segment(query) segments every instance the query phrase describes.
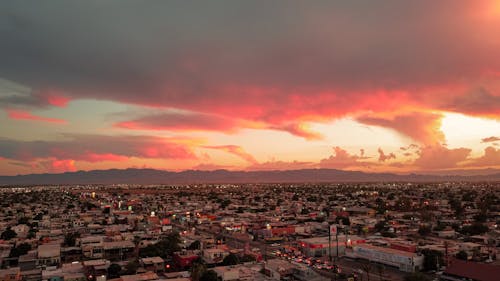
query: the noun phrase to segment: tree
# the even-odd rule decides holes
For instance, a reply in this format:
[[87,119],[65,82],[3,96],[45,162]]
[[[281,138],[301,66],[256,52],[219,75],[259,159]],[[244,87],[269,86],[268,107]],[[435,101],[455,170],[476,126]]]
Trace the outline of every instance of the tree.
[[5,240],[9,240],[14,238],[17,237],[17,233],[14,231],[9,227],[4,231],[3,231],[1,235],[0,236],[1,239]]
[[474,216],[475,222],[479,223],[483,223],[486,222],[486,221],[488,217],[486,213],[481,211],[481,212]]
[[476,222],[468,226],[463,226],[460,231],[462,234],[471,235],[477,235],[482,234],[488,231],[489,230],[488,226],[478,222]]
[[125,267],[125,274],[129,275],[134,274],[136,274],[138,267],[139,269],[139,264],[138,260],[132,260],[128,262]]
[[404,281],[430,281],[430,280],[427,276],[420,272],[416,272],[409,274],[404,277]]
[[251,262],[256,261],[255,257],[251,255],[245,254],[247,255],[244,255],[240,258],[240,262],[244,263],[245,262]]
[[443,265],[444,263],[443,256],[442,252],[436,250],[432,250],[426,249],[421,251],[424,256],[424,270],[428,271],[431,270],[438,270],[438,264]]
[[18,224],[24,224],[28,225],[29,223],[29,219],[26,217],[22,217],[18,220]]
[[187,248],[189,250],[199,250],[201,246],[201,242],[198,240],[196,240],[190,244]]
[[431,227],[427,225],[421,225],[418,230],[418,233],[422,236],[426,236],[430,234],[431,232]]
[[449,201],[450,208],[454,210],[455,214],[456,217],[460,217],[462,216],[464,212],[464,208],[462,205],[461,201],[454,198],[453,199]]
[[19,257],[19,256],[27,254],[31,249],[31,245],[27,243],[21,243],[16,247],[12,249],[9,256],[12,257]]
[[376,232],[380,232],[386,229],[387,225],[387,222],[384,220],[380,220],[382,221],[377,222],[374,227],[374,229]]
[[350,225],[350,221],[349,217],[338,216],[338,218],[337,216],[335,220],[336,222],[337,223],[343,222],[341,223],[344,225]]
[[27,239],[31,239],[36,237],[36,231],[32,228],[31,228],[28,233],[27,235]]
[[240,263],[238,256],[232,253],[231,253],[223,259],[222,264],[222,265],[226,266],[231,265],[235,265]]
[[109,266],[108,271],[108,277],[111,278],[118,278],[120,277],[121,267],[119,264],[113,263]]
[[200,281],[202,277],[205,274],[206,270],[207,272],[206,265],[199,263],[194,263],[191,268],[191,280],[194,281]]
[[466,252],[462,250],[460,251],[456,254],[456,258],[462,260],[468,260],[468,256],[467,252]]
[[68,232],[70,233],[66,233],[64,239],[64,245],[71,247],[74,247],[76,244],[76,239],[80,237],[80,234],[76,232]]
[[165,258],[173,255],[173,253],[180,250],[180,238],[179,233],[175,232],[170,234],[166,237],[161,240],[157,243],[153,245],[149,245],[145,248],[141,249],[139,253],[140,257],[150,257],[159,256]]
[[218,277],[216,272],[212,270],[208,270],[201,276],[200,281],[216,281],[221,280]]
[[37,220],[38,221],[42,220],[43,216],[43,215],[42,211],[41,213],[38,213],[33,219],[33,220]]

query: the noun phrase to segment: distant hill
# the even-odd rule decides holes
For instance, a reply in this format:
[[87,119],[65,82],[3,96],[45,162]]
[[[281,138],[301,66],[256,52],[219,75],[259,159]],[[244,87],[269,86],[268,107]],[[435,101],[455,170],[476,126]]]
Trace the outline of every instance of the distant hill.
[[218,170],[210,171],[188,170],[180,172],[173,172],[151,169],[111,169],[107,170],[79,171],[56,174],[35,174],[12,176],[0,176],[0,185],[23,185],[46,184],[160,184],[218,183],[275,183],[280,182],[284,183],[303,182],[423,182],[458,181],[500,181],[500,173],[497,169],[493,174],[481,175],[445,175],[411,174],[401,175],[389,173],[368,173],[357,171],[347,171],[332,169],[310,169],[274,171],[238,171]]

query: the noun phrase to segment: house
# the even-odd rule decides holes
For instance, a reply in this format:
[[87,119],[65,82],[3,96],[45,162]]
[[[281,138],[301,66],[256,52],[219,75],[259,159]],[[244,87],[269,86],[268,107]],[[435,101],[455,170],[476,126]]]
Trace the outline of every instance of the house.
[[140,259],[140,264],[141,262],[142,267],[148,271],[151,271],[156,273],[161,272],[163,272],[165,268],[165,264],[164,260],[160,257],[156,256],[158,257],[149,257]]
[[13,267],[15,268],[4,269],[0,270],[0,280],[5,281],[21,281],[21,272],[19,267]]
[[500,265],[495,265],[480,263],[459,260],[457,259],[453,259],[441,276],[440,279],[442,281],[459,281],[463,280],[486,281],[495,281],[499,279],[500,273]]
[[44,244],[38,246],[38,266],[46,267],[49,266],[57,266],[60,264],[61,260],[61,246],[58,244]]

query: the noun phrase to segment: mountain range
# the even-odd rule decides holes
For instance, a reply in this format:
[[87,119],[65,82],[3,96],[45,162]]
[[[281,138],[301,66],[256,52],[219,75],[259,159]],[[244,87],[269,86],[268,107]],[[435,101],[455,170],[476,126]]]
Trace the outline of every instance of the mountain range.
[[356,171],[348,171],[332,169],[311,169],[289,170],[257,171],[239,171],[217,170],[210,171],[190,170],[175,172],[151,169],[131,169],[116,169],[68,172],[56,174],[34,174],[11,176],[0,176],[0,185],[36,185],[43,184],[47,185],[60,184],[179,184],[202,183],[288,183],[321,182],[431,182],[454,181],[500,181],[500,170],[488,170],[486,174],[460,175],[453,174],[445,175],[417,174],[371,173]]

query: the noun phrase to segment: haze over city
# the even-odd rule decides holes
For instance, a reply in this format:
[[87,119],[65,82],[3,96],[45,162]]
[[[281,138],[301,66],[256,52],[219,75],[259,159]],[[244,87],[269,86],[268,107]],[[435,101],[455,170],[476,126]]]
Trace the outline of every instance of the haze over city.
[[284,170],[326,168],[369,172],[418,173],[445,173],[500,169],[500,3],[489,1],[267,1],[147,1],[69,1],[3,2],[0,8],[0,175],[8,175],[102,169],[149,168],[173,171],[194,170]]

